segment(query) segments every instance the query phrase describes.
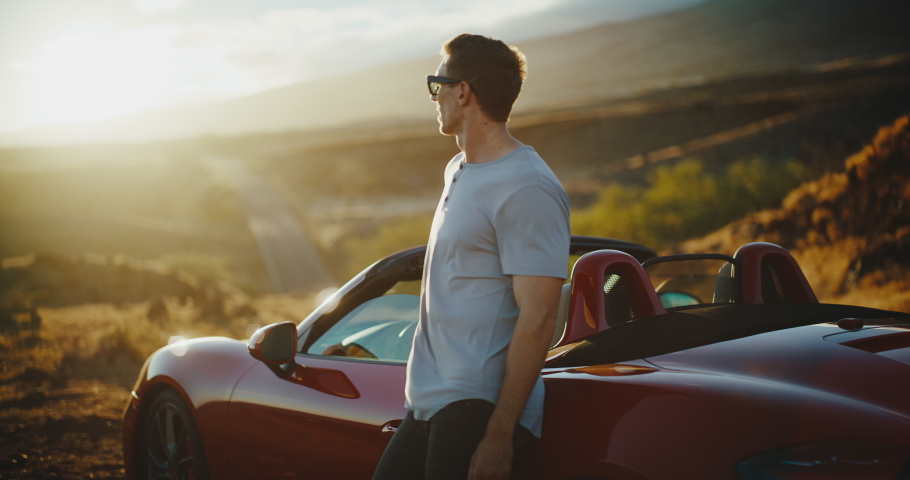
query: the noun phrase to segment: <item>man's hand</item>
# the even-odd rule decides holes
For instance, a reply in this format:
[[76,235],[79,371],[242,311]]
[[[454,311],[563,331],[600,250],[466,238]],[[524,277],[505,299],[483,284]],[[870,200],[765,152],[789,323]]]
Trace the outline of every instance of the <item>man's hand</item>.
[[510,480],[511,474],[513,453],[512,440],[511,436],[503,437],[493,437],[488,434],[483,439],[473,454],[469,471],[468,480]]
[[513,453],[512,443],[515,429],[543,365],[549,343],[555,327],[555,317],[563,280],[555,277],[514,275],[513,280],[513,289],[519,310],[519,314],[507,355],[505,376],[499,398],[488,425],[485,436],[474,452],[469,473],[469,480],[509,480],[511,476]]

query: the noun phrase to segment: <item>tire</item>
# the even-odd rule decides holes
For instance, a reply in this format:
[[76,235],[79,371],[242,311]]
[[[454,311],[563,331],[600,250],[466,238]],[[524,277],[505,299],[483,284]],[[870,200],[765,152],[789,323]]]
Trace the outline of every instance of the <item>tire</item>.
[[137,452],[137,467],[138,478],[145,480],[206,480],[210,479],[200,434],[189,408],[176,391],[168,389],[155,396],[142,422],[143,426]]

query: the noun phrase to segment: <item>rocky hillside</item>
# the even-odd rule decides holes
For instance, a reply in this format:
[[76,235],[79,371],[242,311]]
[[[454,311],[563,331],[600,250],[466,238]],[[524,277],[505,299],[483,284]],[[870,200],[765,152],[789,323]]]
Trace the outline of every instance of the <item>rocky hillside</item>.
[[853,303],[909,311],[910,295],[906,288],[910,283],[910,116],[902,116],[892,125],[881,128],[871,143],[845,161],[845,171],[828,174],[817,180],[803,184],[788,195],[779,209],[761,211],[729,225],[705,237],[687,242],[677,247],[681,252],[710,251],[733,253],[738,246],[751,241],[764,241],[776,243],[792,250],[822,301],[837,303]]

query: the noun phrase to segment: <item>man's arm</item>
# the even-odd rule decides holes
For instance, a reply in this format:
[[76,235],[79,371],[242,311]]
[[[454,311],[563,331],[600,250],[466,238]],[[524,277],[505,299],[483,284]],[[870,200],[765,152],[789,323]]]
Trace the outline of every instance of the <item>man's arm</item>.
[[542,368],[555,327],[555,319],[563,280],[555,277],[514,275],[512,279],[514,295],[519,309],[519,315],[508,351],[504,381],[497,403],[488,425],[485,436],[473,456],[468,480],[509,479],[511,474],[513,434]]

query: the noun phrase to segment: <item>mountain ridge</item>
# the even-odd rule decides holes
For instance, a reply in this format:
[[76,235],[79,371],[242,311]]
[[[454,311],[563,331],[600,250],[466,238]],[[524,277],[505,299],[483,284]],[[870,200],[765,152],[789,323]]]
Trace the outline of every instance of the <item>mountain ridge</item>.
[[[593,100],[626,96],[656,89],[698,83],[726,76],[808,67],[852,57],[879,56],[910,51],[910,37],[903,33],[910,16],[910,3],[887,0],[856,2],[848,0],[753,0],[733,2],[712,0],[681,10],[525,42],[519,45],[529,58],[529,80],[516,105],[516,114],[561,107],[582,105]],[[435,113],[422,86],[423,76],[435,69],[438,58],[431,56],[350,74],[293,85],[218,103],[188,106],[81,124],[41,128],[19,133],[0,134],[0,144],[75,143],[106,141],[142,141],[211,135],[230,135],[337,127],[360,122],[432,122]]]

